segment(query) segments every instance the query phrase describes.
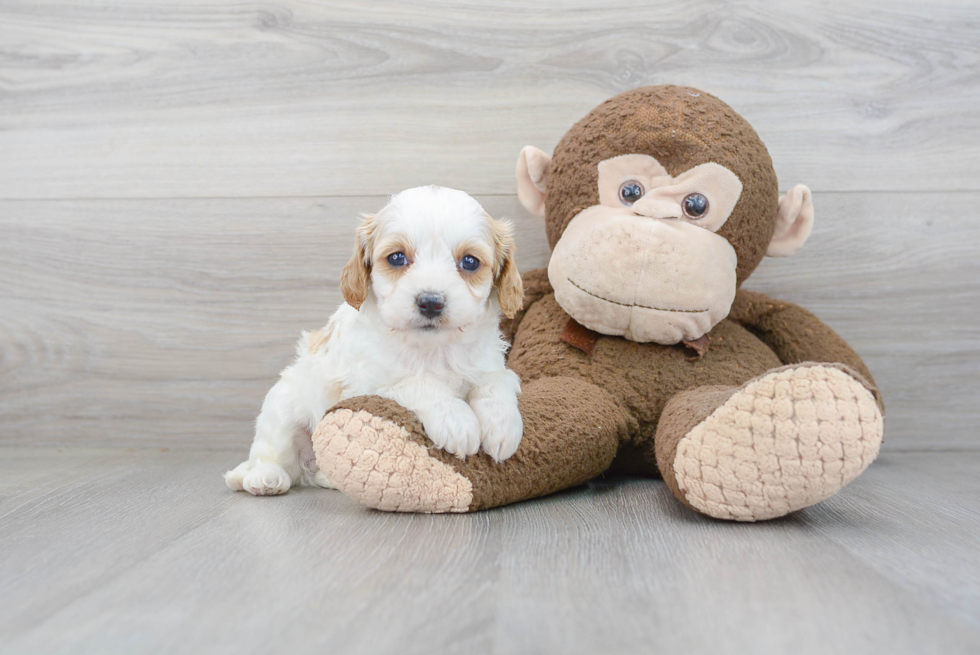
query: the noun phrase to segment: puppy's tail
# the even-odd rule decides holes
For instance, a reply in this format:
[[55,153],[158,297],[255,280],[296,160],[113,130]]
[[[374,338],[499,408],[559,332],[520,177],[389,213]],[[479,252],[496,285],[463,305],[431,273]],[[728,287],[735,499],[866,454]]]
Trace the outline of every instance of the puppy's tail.
[[303,331],[297,345],[297,356],[301,357],[309,355],[323,354],[327,351],[333,331],[332,326],[328,325],[318,330],[310,332]]

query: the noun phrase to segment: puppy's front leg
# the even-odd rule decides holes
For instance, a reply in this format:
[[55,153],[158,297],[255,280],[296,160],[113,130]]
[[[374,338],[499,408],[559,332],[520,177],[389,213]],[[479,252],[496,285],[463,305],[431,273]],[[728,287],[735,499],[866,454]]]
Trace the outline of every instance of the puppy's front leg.
[[455,395],[450,387],[440,381],[429,378],[419,377],[406,380],[390,387],[379,390],[378,395],[393,400],[415,413],[422,422],[428,436],[437,446],[461,458],[478,453],[480,445],[480,423],[469,404]]
[[499,463],[511,457],[517,450],[523,435],[523,422],[518,406],[517,397],[520,393],[520,380],[516,373],[507,369],[488,373],[472,390],[469,396],[469,402],[480,423],[483,450]]

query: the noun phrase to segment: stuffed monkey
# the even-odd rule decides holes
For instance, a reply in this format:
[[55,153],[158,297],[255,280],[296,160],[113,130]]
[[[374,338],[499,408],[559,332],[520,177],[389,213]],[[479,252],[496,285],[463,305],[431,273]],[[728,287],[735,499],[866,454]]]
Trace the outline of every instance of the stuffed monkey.
[[805,309],[740,288],[765,255],[786,257],[800,248],[810,233],[814,214],[809,189],[799,185],[780,198],[770,156],[753,127],[718,98],[692,88],[659,85],[623,93],[597,107],[568,131],[551,156],[531,146],[522,150],[517,167],[519,199],[529,211],[543,217],[552,254],[548,268],[524,274],[525,308],[502,326],[513,342],[507,363],[522,379],[523,440],[515,456],[499,464],[483,453],[461,460],[432,446],[415,416],[392,401],[373,396],[344,400],[327,414],[313,436],[319,466],[345,494],[368,506],[389,511],[469,513],[571,488],[608,471],[662,478],[680,503],[719,520],[757,521],[782,516],[832,496],[864,471],[877,455],[883,434],[883,405],[867,367],[845,341]]

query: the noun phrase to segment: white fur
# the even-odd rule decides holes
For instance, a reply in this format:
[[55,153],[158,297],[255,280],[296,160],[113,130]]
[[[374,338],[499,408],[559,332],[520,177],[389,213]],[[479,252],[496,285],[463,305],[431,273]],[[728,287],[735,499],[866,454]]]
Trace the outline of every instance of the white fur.
[[[345,302],[332,316],[325,329],[329,336],[316,352],[309,351],[312,335],[304,333],[297,347],[297,357],[268,393],[256,422],[256,434],[247,460],[224,475],[228,487],[258,495],[282,494],[295,484],[332,487],[315,463],[310,436],[323,416],[336,403],[350,397],[373,394],[392,399],[416,413],[434,444],[460,457],[476,454],[480,447],[497,461],[504,461],[516,452],[524,430],[517,403],[520,387],[519,376],[505,368],[506,343],[499,330],[500,309],[492,281],[475,290],[466,283],[454,255],[458,243],[482,239],[492,253],[488,218],[480,204],[462,191],[436,187],[418,187],[395,195],[373,220],[372,244],[381,245],[387,237],[401,235],[413,245],[413,262],[397,281],[378,274],[375,252],[368,250],[372,265],[370,291],[359,311]],[[437,320],[425,319],[415,304],[420,292],[445,294],[444,312]]]

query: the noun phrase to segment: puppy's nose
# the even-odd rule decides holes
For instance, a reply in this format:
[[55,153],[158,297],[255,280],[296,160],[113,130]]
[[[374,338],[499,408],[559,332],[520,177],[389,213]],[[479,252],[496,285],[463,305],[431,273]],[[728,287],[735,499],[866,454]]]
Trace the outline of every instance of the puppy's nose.
[[417,306],[421,314],[428,318],[433,318],[437,317],[442,313],[444,306],[444,296],[440,294],[422,293],[417,298]]

